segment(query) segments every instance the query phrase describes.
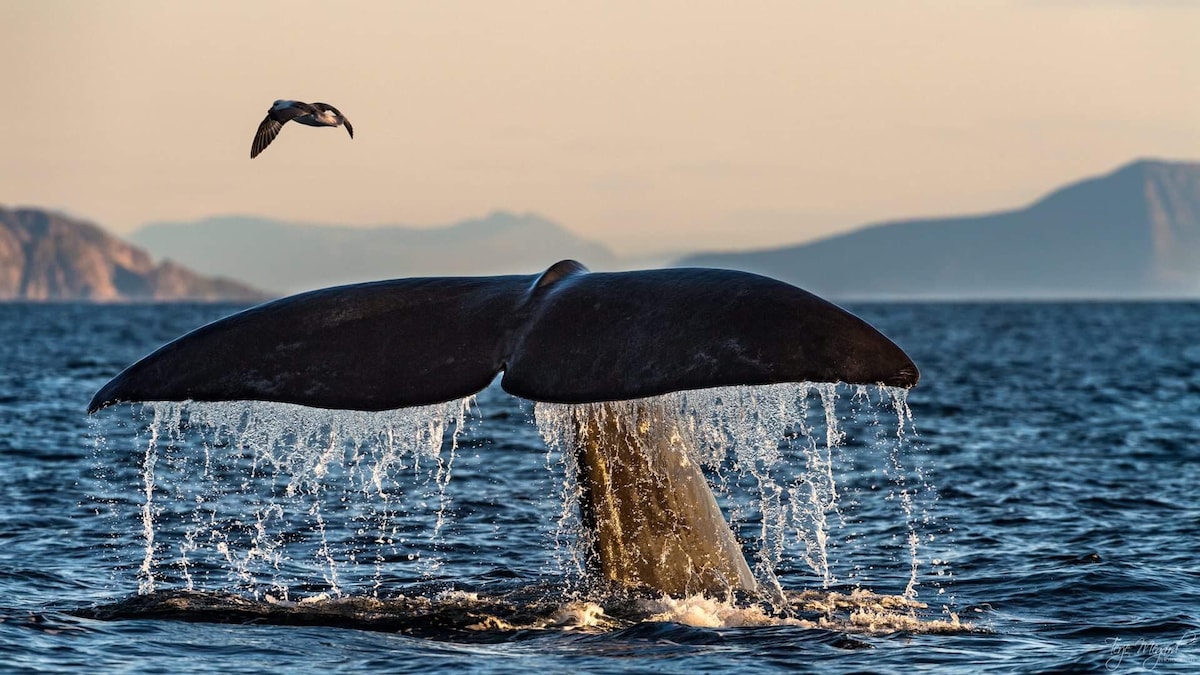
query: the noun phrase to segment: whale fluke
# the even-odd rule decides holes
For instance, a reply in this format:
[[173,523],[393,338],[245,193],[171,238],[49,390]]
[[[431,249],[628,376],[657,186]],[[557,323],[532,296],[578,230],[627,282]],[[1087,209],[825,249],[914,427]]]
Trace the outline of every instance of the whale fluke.
[[917,368],[904,352],[870,325],[831,303],[786,283],[749,273],[714,269],[678,269],[594,274],[575,261],[561,261],[540,275],[400,279],[317,290],[259,305],[194,330],[136,362],[104,386],[90,402],[89,413],[118,402],[261,400],[335,409],[383,410],[455,400],[482,390],[502,371],[501,387],[514,395],[549,403],[572,404],[570,412],[582,521],[590,533],[591,563],[608,579],[673,595],[757,590],[757,583],[700,467],[691,459],[671,412],[654,401],[632,401],[688,389],[795,382],[838,382],[910,387],[919,379]]
[[443,402],[476,393],[503,371],[502,387],[512,394],[541,402],[578,403],[635,399],[687,389],[806,381],[913,386],[919,371],[903,351],[867,323],[836,306],[789,284],[750,273],[715,269],[674,269],[594,274],[575,261],[561,261],[539,275],[397,279],[323,289],[268,302],[198,328],[137,361],[99,390],[88,407],[89,413],[119,402],[263,400],[334,409],[381,410]]

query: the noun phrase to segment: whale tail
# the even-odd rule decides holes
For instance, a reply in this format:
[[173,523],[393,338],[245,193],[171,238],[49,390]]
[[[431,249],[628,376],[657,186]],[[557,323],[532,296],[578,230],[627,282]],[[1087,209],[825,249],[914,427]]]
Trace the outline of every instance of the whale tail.
[[594,274],[575,261],[562,261],[539,275],[466,278],[413,278],[329,288],[269,302],[196,329],[134,363],[99,390],[89,405],[89,413],[118,402],[263,400],[334,409],[381,410],[443,402],[474,394],[503,372],[502,387],[514,395],[547,403],[578,404],[572,412],[583,524],[592,534],[592,561],[604,577],[674,595],[756,589],[756,582],[700,468],[689,458],[668,410],[649,401],[620,402],[690,389],[790,382],[838,382],[909,387],[918,382],[918,369],[902,350],[865,322],[834,305],[786,283],[748,273],[710,269],[680,269]]
[[575,261],[562,261],[540,275],[400,279],[328,288],[265,303],[196,329],[133,364],[98,391],[88,407],[89,413],[118,402],[264,400],[335,409],[381,410],[449,401],[478,392],[503,371],[502,388],[515,395],[537,401],[576,403],[634,399],[687,389],[806,381],[913,386],[919,371],[905,353],[873,327],[842,309],[790,284],[748,273],[714,269],[676,269],[594,274]]

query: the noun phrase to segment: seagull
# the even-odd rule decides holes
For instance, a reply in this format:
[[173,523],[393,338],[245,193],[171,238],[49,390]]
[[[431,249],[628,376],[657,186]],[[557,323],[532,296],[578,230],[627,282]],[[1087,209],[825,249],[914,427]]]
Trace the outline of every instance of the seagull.
[[351,138],[353,138],[353,128],[349,120],[339,111],[331,105],[319,102],[309,103],[291,100],[276,100],[259,126],[253,142],[250,157],[253,158],[260,154],[276,137],[285,123],[291,121],[314,127],[335,127],[344,125]]

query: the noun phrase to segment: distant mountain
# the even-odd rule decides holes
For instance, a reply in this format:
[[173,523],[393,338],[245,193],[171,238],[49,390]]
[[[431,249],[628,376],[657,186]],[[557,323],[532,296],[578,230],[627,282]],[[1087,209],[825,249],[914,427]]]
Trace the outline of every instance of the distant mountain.
[[563,258],[575,258],[594,270],[614,266],[615,255],[601,244],[581,239],[559,225],[536,215],[496,212],[484,217],[438,228],[415,228],[399,226],[360,228],[285,223],[264,218],[225,216],[184,223],[151,224],[132,234],[132,240],[160,256],[169,257],[206,273],[236,277],[254,285],[288,293],[350,282],[416,276],[485,275],[536,272]]
[[914,220],[879,224],[805,245],[748,252],[697,254],[679,261],[679,265],[725,267],[757,272],[795,283],[820,294],[838,298],[1077,298],[1200,297],[1200,163],[1137,161],[1099,178],[1087,179],[1054,192],[1023,209],[976,216]]
[[147,253],[114,237],[95,225],[43,210],[28,208],[8,209],[0,206],[0,300],[27,300],[44,301],[67,300],[116,301],[180,300],[225,300],[248,301],[264,299],[263,293],[229,280],[204,277],[168,260],[156,265]]

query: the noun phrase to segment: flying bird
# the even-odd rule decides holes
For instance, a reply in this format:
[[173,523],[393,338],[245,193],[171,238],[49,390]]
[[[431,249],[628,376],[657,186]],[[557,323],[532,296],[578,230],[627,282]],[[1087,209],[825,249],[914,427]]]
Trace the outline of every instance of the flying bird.
[[251,158],[258,156],[276,137],[285,123],[292,121],[309,126],[320,127],[344,126],[352,139],[354,134],[350,121],[339,111],[329,104],[318,102],[311,103],[289,100],[276,100],[259,126],[252,145]]

